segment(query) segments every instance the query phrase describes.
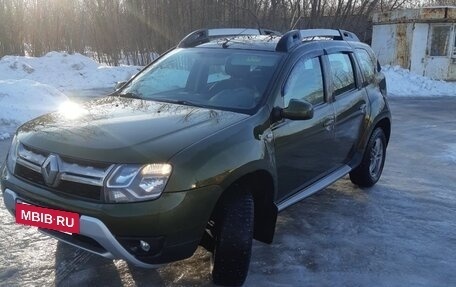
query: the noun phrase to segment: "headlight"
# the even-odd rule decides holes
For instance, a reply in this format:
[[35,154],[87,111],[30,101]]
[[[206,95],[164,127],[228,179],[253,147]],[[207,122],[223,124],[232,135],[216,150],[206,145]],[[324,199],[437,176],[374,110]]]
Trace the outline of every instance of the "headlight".
[[9,171],[9,172],[14,173],[14,171],[16,164],[18,148],[18,141],[16,136],[14,136],[7,156],[7,164],[6,164]]
[[165,187],[172,170],[171,164],[158,164],[136,165],[127,164],[117,166],[111,174],[106,182],[105,193],[105,198],[106,202],[114,202],[112,203],[143,201],[159,198]]

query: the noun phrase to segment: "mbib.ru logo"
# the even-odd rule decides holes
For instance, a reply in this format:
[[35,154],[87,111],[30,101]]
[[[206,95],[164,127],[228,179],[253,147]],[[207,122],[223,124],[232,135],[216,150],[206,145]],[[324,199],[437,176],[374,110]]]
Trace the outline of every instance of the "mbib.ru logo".
[[75,233],[79,233],[79,215],[75,213],[51,209],[39,207],[27,204],[17,203],[16,206],[16,222],[22,224],[44,228],[56,230],[64,232]]

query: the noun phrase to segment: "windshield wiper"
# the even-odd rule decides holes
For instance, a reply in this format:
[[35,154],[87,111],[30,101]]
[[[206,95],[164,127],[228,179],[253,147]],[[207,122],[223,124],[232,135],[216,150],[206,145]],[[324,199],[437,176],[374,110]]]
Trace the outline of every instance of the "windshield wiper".
[[142,99],[140,96],[132,92],[128,92],[124,94],[120,94],[121,97],[129,98]]
[[152,98],[147,100],[150,100],[160,102],[183,105],[196,107],[203,108],[212,108],[211,106],[199,102],[195,102],[186,100],[182,100],[163,98]]
[[152,98],[148,100],[163,102],[170,103],[174,104],[187,105],[197,106],[198,105],[190,101],[184,100],[171,99],[165,98]]

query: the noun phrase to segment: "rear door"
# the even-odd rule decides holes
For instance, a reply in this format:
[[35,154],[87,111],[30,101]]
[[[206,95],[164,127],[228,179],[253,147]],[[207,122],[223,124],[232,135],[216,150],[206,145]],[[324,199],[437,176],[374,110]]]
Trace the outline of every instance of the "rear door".
[[363,131],[363,127],[367,122],[367,111],[368,107],[367,102],[367,94],[365,88],[362,86],[360,76],[353,53],[350,51],[341,51],[339,52],[333,52],[327,55],[327,62],[330,71],[331,91],[334,103],[335,115],[335,139],[337,144],[335,146],[335,155],[337,163],[342,164],[347,164],[353,157],[360,138]]

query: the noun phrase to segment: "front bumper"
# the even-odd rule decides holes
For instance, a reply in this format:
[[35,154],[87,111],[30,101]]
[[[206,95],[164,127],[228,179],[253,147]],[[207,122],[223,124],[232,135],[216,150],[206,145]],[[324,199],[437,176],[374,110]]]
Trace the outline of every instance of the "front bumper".
[[[91,217],[82,215],[80,218],[80,235],[93,239],[99,244],[99,247],[93,244],[79,240],[68,234],[46,229],[39,229],[40,231],[53,237],[59,240],[74,246],[110,259],[123,259],[139,267],[152,268],[160,266],[161,265],[148,264],[141,261],[127,251],[118,241],[105,225],[98,219]],[[16,193],[6,188],[3,194],[4,199],[4,203],[9,212],[14,216],[15,214],[15,205],[17,200],[24,201]]]
[[[122,259],[136,266],[148,268],[153,268],[162,264],[191,257],[199,244],[212,210],[221,192],[220,188],[215,186],[181,192],[165,193],[157,200],[136,203],[120,204],[107,204],[95,203],[71,199],[18,179],[7,172],[1,177],[1,186],[5,205],[11,214],[15,215],[15,205],[17,200],[44,207],[80,213],[80,234],[74,235],[46,229],[40,229],[40,231],[61,241],[104,257],[112,259]],[[138,242],[143,240],[152,244],[150,253],[139,252],[131,246],[130,242]]]

